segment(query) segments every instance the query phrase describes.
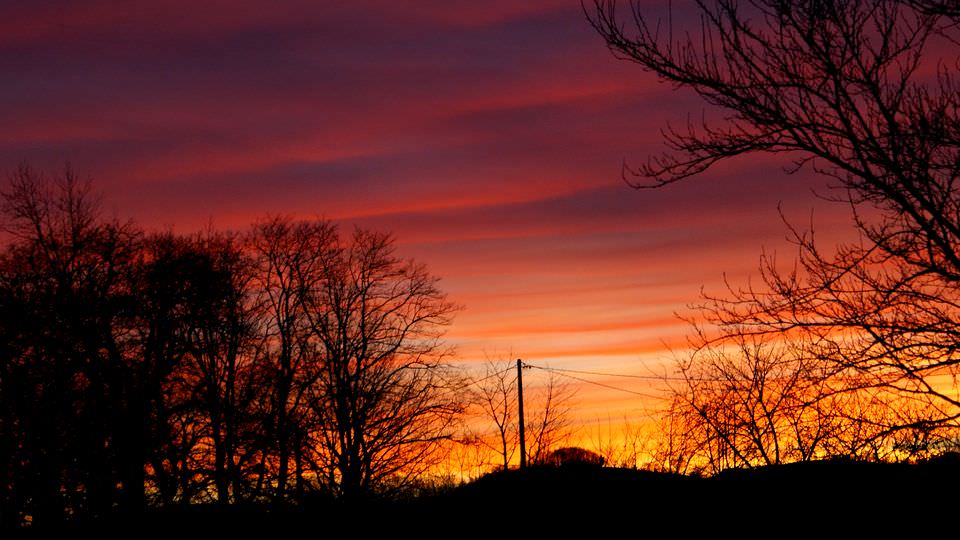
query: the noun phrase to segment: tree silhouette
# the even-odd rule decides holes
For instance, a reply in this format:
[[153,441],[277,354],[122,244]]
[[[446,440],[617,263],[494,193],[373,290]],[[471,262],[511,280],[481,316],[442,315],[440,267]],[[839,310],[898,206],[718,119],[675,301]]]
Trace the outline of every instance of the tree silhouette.
[[485,365],[483,374],[476,384],[476,395],[474,399],[479,410],[479,416],[493,424],[495,431],[495,440],[491,442],[489,437],[478,435],[474,437],[475,441],[496,454],[499,458],[503,469],[507,470],[514,455],[518,451],[517,382],[514,362],[488,360]]
[[134,319],[135,299],[127,279],[135,267],[139,232],[131,226],[102,220],[88,181],[81,180],[69,168],[56,178],[41,175],[24,166],[14,174],[4,195],[7,232],[16,240],[0,256],[0,296],[3,300],[3,356],[0,376],[3,416],[0,426],[6,479],[0,489],[4,522],[18,522],[28,515],[40,523],[57,524],[72,514],[102,516],[116,506],[140,506],[143,496],[143,446],[141,409],[136,406],[138,391],[135,351],[125,331]]
[[208,233],[193,239],[198,257],[193,270],[187,316],[185,360],[178,375],[184,394],[188,396],[198,413],[197,420],[201,423],[204,443],[201,447],[211,454],[205,461],[211,465],[217,501],[222,504],[241,499],[243,491],[241,470],[247,458],[243,433],[250,420],[249,408],[257,396],[255,357],[253,353],[253,314],[248,298],[250,291],[250,267],[238,239],[217,233]]
[[601,455],[586,449],[578,447],[561,447],[546,453],[541,459],[539,463],[546,465],[558,467],[565,466],[590,466],[599,467],[605,465],[605,460]]
[[141,291],[139,298],[140,305],[139,338],[142,352],[140,397],[146,414],[143,428],[150,452],[146,459],[147,484],[155,496],[155,503],[168,505],[192,500],[199,490],[193,481],[194,470],[191,457],[200,437],[198,426],[192,422],[192,408],[184,393],[176,393],[176,375],[182,367],[187,352],[188,298],[197,257],[182,238],[169,233],[149,236],[144,242],[141,266],[134,280],[135,287]]
[[548,372],[546,383],[532,392],[528,391],[525,395],[525,400],[529,400],[526,418],[527,450],[528,458],[531,463],[541,463],[549,453],[567,440],[572,434],[572,419],[570,413],[575,390],[572,386],[561,380],[555,372]]
[[662,186],[704,171],[719,161],[751,152],[791,153],[794,169],[809,164],[817,171],[835,179],[848,194],[854,206],[868,204],[884,213],[879,227],[859,222],[870,240],[885,251],[954,281],[958,277],[960,232],[957,201],[952,186],[960,172],[958,145],[960,96],[955,82],[956,49],[947,40],[955,35],[958,22],[952,3],[930,1],[911,4],[890,0],[777,2],[757,1],[745,3],[722,0],[698,3],[704,26],[700,40],[687,34],[675,39],[672,27],[667,32],[651,23],[637,4],[631,10],[636,32],[628,34],[617,14],[616,2],[595,2],[590,19],[613,51],[675,84],[693,89],[707,102],[730,113],[723,126],[688,126],[686,131],[667,130],[666,139],[673,152],[651,159],[645,166],[627,172],[653,181],[636,186]]
[[626,19],[620,16],[616,2],[594,2],[584,7],[591,22],[616,55],[636,63],[676,86],[692,89],[709,104],[725,111],[724,120],[664,132],[670,151],[624,173],[636,187],[662,186],[701,173],[720,161],[755,152],[786,153],[791,159],[791,172],[806,166],[832,179],[840,200],[848,204],[863,241],[824,255],[817,247],[812,232],[791,231],[801,255],[796,270],[779,271],[771,258],[763,259],[764,288],[732,290],[729,298],[708,298],[704,307],[707,320],[718,327],[715,344],[745,335],[789,335],[808,357],[831,365],[831,392],[867,393],[890,408],[877,416],[877,437],[904,429],[916,434],[957,427],[960,405],[947,379],[956,369],[958,283],[960,279],[960,198],[955,186],[960,174],[960,97],[956,81],[958,13],[954,2],[871,0],[781,2],[716,0],[696,2],[701,24],[698,36],[649,15],[647,8],[631,2]]
[[187,503],[212,497],[222,505],[252,496],[249,475],[258,457],[262,458],[261,423],[256,409],[265,392],[256,349],[256,313],[252,299],[252,264],[239,237],[209,231],[193,236],[178,236],[168,233],[148,237],[144,243],[140,273],[134,283],[139,290],[139,318],[133,330],[138,337],[140,394],[147,416],[142,428],[147,434],[150,453],[141,465],[148,473],[148,491],[162,504]]
[[[488,359],[482,376],[472,385],[476,390],[472,400],[481,428],[472,437],[477,443],[496,454],[504,470],[508,469],[513,458],[519,451],[518,387],[514,360],[497,361]],[[573,388],[559,379],[556,373],[550,371],[544,384],[530,385],[530,379],[524,386],[524,397],[526,452],[530,463],[537,463],[571,435],[572,420],[570,416],[571,402],[575,392]],[[487,434],[487,428],[493,424],[493,437]]]
[[329,221],[298,222],[278,217],[258,222],[246,236],[209,230],[194,235],[146,234],[133,225],[102,219],[91,186],[69,170],[52,178],[23,167],[12,176],[3,197],[7,239],[0,262],[0,526],[57,527],[71,521],[100,520],[114,514],[135,515],[146,507],[215,502],[220,505],[272,501],[280,506],[313,490],[353,499],[407,488],[439,461],[464,405],[463,382],[448,362],[442,335],[456,309],[424,266],[396,256],[391,236],[359,230],[345,241]]
[[437,286],[437,280],[423,265],[396,257],[391,236],[357,229],[349,240],[339,239],[323,262],[323,280],[308,294],[306,313],[313,333],[322,349],[322,358],[310,398],[310,406],[317,418],[314,440],[322,481],[334,494],[350,499],[402,488],[437,462],[463,407],[459,380],[445,360],[447,353],[440,340],[457,307]]
[[[664,427],[673,428],[675,437],[662,439],[657,462],[679,464],[712,474],[731,468],[744,468],[814,460],[837,456],[879,459],[893,457],[889,450],[901,442],[886,427],[905,420],[910,415],[915,418],[929,417],[931,411],[918,409],[916,402],[888,401],[886,392],[868,388],[850,374],[838,375],[837,366],[829,359],[815,353],[821,344],[805,340],[808,336],[792,334],[785,340],[782,335],[756,335],[744,327],[725,327],[723,338],[703,339],[693,354],[679,362],[677,375],[664,382],[669,388],[671,406],[664,414]],[[896,410],[897,418],[889,416]]]
[[310,294],[322,286],[328,259],[337,255],[333,251],[337,230],[326,221],[294,223],[290,218],[274,217],[254,225],[248,241],[256,267],[253,283],[257,296],[262,344],[260,354],[264,357],[265,381],[272,393],[268,409],[267,432],[271,434],[269,455],[276,458],[276,485],[275,500],[282,502],[286,499],[290,466],[292,461],[296,494],[302,495],[305,485],[304,472],[309,451],[307,444],[311,421],[307,396],[318,375],[323,358],[311,330],[309,314],[305,311],[310,304]]

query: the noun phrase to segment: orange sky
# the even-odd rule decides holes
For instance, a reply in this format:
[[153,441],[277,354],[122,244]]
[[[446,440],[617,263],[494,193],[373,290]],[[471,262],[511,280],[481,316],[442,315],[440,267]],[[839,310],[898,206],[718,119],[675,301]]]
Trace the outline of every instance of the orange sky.
[[[785,176],[781,157],[751,157],[724,165],[684,183],[654,191],[632,191],[619,179],[622,160],[637,162],[662,149],[660,128],[704,113],[696,97],[660,83],[634,65],[614,59],[585,20],[576,0],[528,2],[416,2],[414,7],[374,0],[341,3],[241,1],[204,2],[204,8],[185,0],[141,2],[14,0],[0,19],[0,68],[6,76],[0,91],[0,169],[11,171],[22,161],[50,170],[67,162],[95,178],[110,211],[152,227],[191,231],[211,221],[220,228],[240,228],[268,212],[322,217],[395,232],[403,254],[427,263],[453,300],[465,306],[448,334],[464,364],[512,354],[538,365],[637,374],[654,373],[673,358],[668,346],[681,347],[688,328],[674,316],[698,299],[700,287],[720,293],[723,275],[740,284],[757,266],[761,249],[778,250],[791,259],[776,205],[799,224],[809,223],[810,212],[827,243],[850,232],[846,208],[828,205],[811,194],[824,183],[806,174]],[[618,417],[643,409],[642,397],[597,387],[582,387],[577,410],[581,418]],[[642,380],[604,379],[608,383],[640,392],[656,391]]]

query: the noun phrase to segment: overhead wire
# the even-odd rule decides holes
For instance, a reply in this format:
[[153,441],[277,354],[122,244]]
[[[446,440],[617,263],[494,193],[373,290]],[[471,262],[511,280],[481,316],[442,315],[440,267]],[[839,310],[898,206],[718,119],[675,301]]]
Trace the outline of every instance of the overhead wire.
[[612,373],[592,371],[576,370],[560,368],[535,366],[531,367],[550,371],[591,375],[613,377],[631,378],[636,379],[658,381],[686,381],[681,377],[676,377],[652,375],[640,375],[617,373]]
[[514,365],[509,367],[487,375],[479,379],[467,381],[460,388],[465,388],[469,386],[477,385],[483,382],[492,378],[501,376],[507,372],[515,369]]
[[[523,361],[521,365],[526,368],[532,368],[555,373],[562,376],[585,383],[618,391],[632,394],[653,399],[660,399],[664,397],[648,393],[636,391],[605,383],[583,378],[575,375],[585,375],[616,378],[625,378],[650,381],[673,382],[686,382],[690,379],[673,376],[643,375],[560,368],[534,365]],[[476,385],[494,377],[498,377],[516,368],[511,366],[493,373],[489,374],[482,378],[465,383],[463,387]],[[730,379],[697,379],[701,381],[718,382],[728,382]]]
[[[724,383],[735,382],[741,379],[730,377],[690,377],[690,378],[662,375],[640,375],[580,370],[539,366],[534,366],[525,362],[524,365],[538,369],[550,371],[619,378],[628,378],[655,381],[672,382],[715,382]],[[767,376],[763,378],[766,380],[789,380],[798,378],[797,374],[790,374],[782,376]],[[856,377],[846,377],[853,379]]]
[[[635,391],[587,379],[569,374],[569,372],[577,372],[574,370],[567,370],[551,368],[524,363],[523,365],[532,368],[550,372],[554,372],[561,376],[576,380],[585,383],[605,388],[635,395],[651,399],[663,399],[663,396],[658,396],[653,394]],[[593,372],[589,374],[601,374],[598,372]]]

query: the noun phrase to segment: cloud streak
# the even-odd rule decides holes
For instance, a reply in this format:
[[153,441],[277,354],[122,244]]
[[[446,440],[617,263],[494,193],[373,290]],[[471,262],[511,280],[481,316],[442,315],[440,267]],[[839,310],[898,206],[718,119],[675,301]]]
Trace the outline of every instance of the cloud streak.
[[[0,67],[8,77],[0,90],[0,167],[10,171],[24,159],[39,168],[58,169],[66,160],[97,179],[110,206],[150,227],[192,230],[209,223],[239,229],[267,212],[330,217],[347,227],[357,225],[395,232],[402,253],[427,263],[456,301],[466,306],[449,333],[466,364],[480,360],[487,351],[512,350],[526,358],[588,368],[595,364],[634,372],[670,357],[665,344],[682,344],[686,327],[672,315],[696,300],[700,285],[717,290],[724,274],[741,280],[756,266],[761,246],[785,248],[776,205],[800,220],[814,201],[809,189],[824,187],[804,173],[786,180],[777,160],[753,158],[726,164],[698,178],[666,189],[636,192],[620,181],[621,164],[662,150],[660,127],[701,117],[696,98],[658,83],[632,65],[612,59],[574,2],[393,2],[363,1],[320,5],[311,1],[120,2],[101,0],[12,2],[0,22]],[[845,209],[828,209],[817,216],[818,223],[838,224]]]

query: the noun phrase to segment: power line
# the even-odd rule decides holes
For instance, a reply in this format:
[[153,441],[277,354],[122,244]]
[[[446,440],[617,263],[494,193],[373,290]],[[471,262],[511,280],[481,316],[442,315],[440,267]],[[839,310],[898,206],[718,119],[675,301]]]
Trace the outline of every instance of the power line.
[[[724,383],[750,381],[754,379],[745,376],[735,377],[698,377],[692,376],[688,378],[675,376],[639,375],[566,369],[562,368],[534,366],[525,364],[533,368],[549,371],[611,377],[629,378],[655,381],[678,382],[687,382],[700,383],[705,382]],[[800,379],[804,378],[801,374],[794,373],[780,376],[765,376],[761,378],[770,381],[776,381]],[[842,377],[832,375],[830,376],[821,378],[859,379],[859,377],[852,376]]]
[[635,391],[575,376],[576,375],[571,375],[567,372],[576,372],[573,370],[563,370],[532,365],[530,364],[524,363],[525,366],[550,372],[556,372],[558,375],[572,379],[589,384],[635,395],[651,399],[663,399],[663,396],[657,396],[652,394]]
[[[735,382],[735,379],[727,378],[688,378],[672,376],[641,375],[580,370],[540,366],[522,362],[524,367],[547,371],[585,383],[636,395],[656,399],[662,399],[662,397],[647,393],[639,392],[579,377],[571,374],[626,378],[651,381],[674,382],[711,382],[722,383]],[[479,384],[493,377],[501,376],[514,368],[512,366],[488,375],[480,379],[466,383],[463,387]],[[767,380],[789,380],[797,377],[797,374],[777,377],[766,377]]]
[[512,366],[505,369],[489,374],[482,378],[475,380],[471,380],[464,383],[460,388],[465,388],[469,386],[478,385],[483,382],[492,378],[501,376],[509,371],[516,369]]
[[686,381],[686,379],[679,377],[675,377],[651,375],[639,375],[590,371],[576,370],[550,367],[530,366],[536,368],[550,371],[581,374],[586,375],[590,375],[614,377],[631,378],[635,379],[659,381]]

